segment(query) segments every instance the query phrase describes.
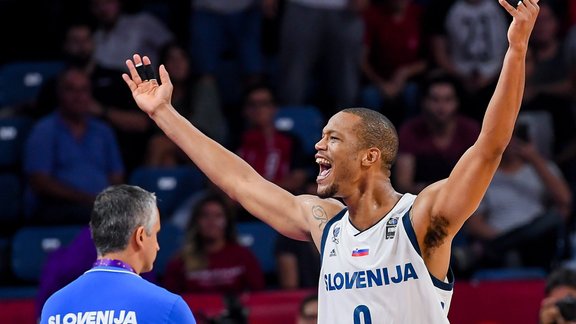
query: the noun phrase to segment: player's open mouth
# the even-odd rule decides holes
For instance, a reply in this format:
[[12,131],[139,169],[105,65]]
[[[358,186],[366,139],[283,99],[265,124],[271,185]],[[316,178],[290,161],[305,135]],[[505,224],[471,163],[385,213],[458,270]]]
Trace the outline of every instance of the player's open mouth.
[[330,174],[331,170],[331,163],[327,160],[323,158],[318,157],[317,159],[316,157],[316,162],[319,166],[319,174],[317,177],[316,181],[319,182],[325,179]]

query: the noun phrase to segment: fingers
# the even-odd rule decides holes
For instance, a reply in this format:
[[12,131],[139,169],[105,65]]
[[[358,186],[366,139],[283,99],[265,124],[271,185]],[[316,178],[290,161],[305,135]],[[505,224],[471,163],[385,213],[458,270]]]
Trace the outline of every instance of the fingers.
[[148,56],[144,56],[142,59],[143,65],[143,69],[144,77],[140,76],[142,77],[144,81],[151,81],[155,82],[156,80],[156,75],[151,63],[151,61]]
[[516,12],[516,8],[515,8],[506,0],[499,0],[500,5],[511,15],[514,16]]
[[136,83],[132,80],[128,74],[124,73],[123,72],[122,77],[123,79],[128,86],[131,91],[134,92],[137,88],[137,87]]
[[159,72],[160,80],[162,84],[171,84],[171,83],[168,72],[167,71],[164,65],[160,65]]
[[[534,12],[538,12],[539,9],[538,4],[539,0],[519,0],[515,8],[509,1],[505,0],[499,0],[499,4],[506,9],[506,11],[514,17],[519,13],[517,12],[527,12],[525,11]],[[511,0],[514,1],[516,0]]]
[[127,66],[132,80],[137,85],[141,83],[142,79],[139,74],[137,70],[137,67],[141,66],[142,62],[140,56],[136,53],[133,57],[133,61],[131,60],[127,60],[126,63]]
[[[140,84],[144,82],[150,81],[151,83],[158,84],[154,70],[151,64],[151,60],[146,56],[141,56],[138,54],[134,54],[132,60],[127,60],[126,62],[129,72],[125,77],[129,78],[124,80],[132,90],[134,90],[133,86],[137,87]],[[128,79],[135,85],[132,86],[128,81]]]
[[539,0],[523,0],[521,1],[520,1],[517,9],[519,10],[531,12],[536,12],[540,9],[539,8],[538,4]]

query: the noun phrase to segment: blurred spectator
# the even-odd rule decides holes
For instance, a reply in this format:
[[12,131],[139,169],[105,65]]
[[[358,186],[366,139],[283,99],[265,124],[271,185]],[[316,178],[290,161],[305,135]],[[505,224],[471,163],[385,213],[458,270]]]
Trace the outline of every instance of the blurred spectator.
[[569,97],[572,91],[570,83],[569,72],[566,62],[564,44],[560,34],[560,18],[550,3],[544,2],[540,6],[540,12],[531,35],[530,44],[535,64],[532,72],[526,83],[526,87],[524,93],[524,98],[529,99],[537,95],[542,94],[563,97]]
[[264,85],[255,85],[247,90],[244,97],[244,105],[243,110],[246,126],[240,137],[240,142],[234,150],[260,174],[265,178],[294,193],[300,191],[307,178],[305,163],[300,141],[294,136],[276,129],[274,119],[277,109],[276,102],[271,89]]
[[[179,43],[170,43],[160,51],[160,63],[165,65],[166,69],[170,75],[173,86],[172,98],[174,107],[179,110],[180,114],[186,117],[203,132],[213,139],[223,144],[225,143],[228,135],[227,122],[222,112],[217,86],[214,79],[208,78],[202,78],[198,79],[194,77],[188,53]],[[163,132],[158,132],[150,139],[147,156],[146,164],[152,166],[171,166],[191,163],[189,159]]]
[[[93,33],[91,27],[85,23],[73,23],[66,30],[63,43],[63,59],[66,65],[80,69],[89,75],[94,99],[88,109],[92,116],[97,117],[109,123],[115,132],[125,166],[126,174],[130,173],[134,168],[142,163],[150,130],[152,129],[150,119],[136,107],[121,77],[123,70],[105,68],[94,60],[94,46]],[[53,111],[57,104],[56,85],[56,79],[46,81],[41,88],[36,107],[28,113],[34,117],[39,118]]]
[[35,207],[32,212],[36,221],[52,223],[79,223],[84,224],[88,222],[93,201],[97,194],[109,185],[122,183],[124,176],[124,168],[114,133],[108,125],[90,116],[88,109],[93,103],[90,80],[86,72],[71,66],[61,73],[57,82],[58,105],[56,111],[39,120],[30,132],[26,145],[24,167],[33,195],[28,203],[28,207]]
[[123,11],[122,4],[122,0],[91,0],[92,8],[92,13],[97,22],[98,26],[94,35],[95,49],[94,57],[97,63],[106,68],[114,69],[123,71],[125,68],[125,61],[130,58],[135,53],[148,56],[154,62],[158,62],[159,50],[166,44],[174,39],[172,32],[159,20],[154,16],[144,12],[133,14],[128,14]]
[[539,313],[539,324],[547,324],[576,323],[576,270],[566,267],[560,267],[552,272],[547,279],[545,291],[546,297],[542,301]]
[[[309,103],[310,98],[308,91],[312,85],[311,81],[319,81],[322,85],[318,92],[324,94],[322,102],[317,105],[325,110],[333,111],[356,104],[360,79],[360,70],[359,63],[361,54],[363,31],[363,24],[360,13],[367,7],[369,0],[287,0],[284,14],[282,21],[279,60],[280,77],[279,84],[279,98],[282,105],[298,105]],[[273,14],[278,6],[278,0],[264,0],[265,10],[269,15]],[[313,77],[321,74],[321,81]]]
[[303,241],[297,241],[279,234],[275,243],[275,254],[277,267],[279,287],[283,289],[289,289],[310,288],[318,286],[318,280],[320,272],[320,256],[318,251],[313,242]]
[[252,84],[261,79],[263,71],[261,44],[261,13],[257,0],[194,0],[191,21],[191,50],[194,60],[194,69],[204,78],[213,79],[219,68],[225,53],[239,61],[244,75],[246,84]]
[[[520,116],[533,116],[531,125],[535,131],[532,137],[540,153],[546,157],[554,160],[559,166],[565,175],[568,175],[576,162],[576,151],[573,147],[576,143],[576,133],[573,132],[576,127],[576,121],[573,110],[571,108],[571,98],[565,95],[561,95],[538,90],[547,87],[545,86],[532,85],[533,76],[539,68],[537,67],[538,63],[535,58],[535,50],[533,46],[530,46],[527,53],[526,60],[526,77],[527,81],[526,88],[527,92],[523,99]],[[548,121],[542,117],[548,117]]]
[[296,324],[316,324],[318,315],[318,298],[315,293],[305,297],[300,304],[299,311],[297,319]]
[[[54,251],[48,256],[42,268],[39,282],[38,291],[35,301],[35,308],[37,317],[39,318],[44,304],[48,297],[74,280],[92,267],[97,258],[97,254],[95,246],[91,236],[89,226],[84,226],[76,236],[69,244]],[[142,277],[151,282],[156,282],[155,272],[142,273]]]
[[383,109],[385,115],[397,124],[407,115],[414,112],[405,113],[406,108],[414,110],[412,99],[417,92],[417,85],[414,81],[423,73],[426,68],[424,49],[425,40],[422,35],[422,22],[423,8],[411,0],[386,0],[370,5],[364,14],[364,20],[366,25],[364,50],[362,60],[362,70],[369,83],[362,91],[362,105],[366,107],[379,110]]
[[194,208],[187,232],[187,237],[183,250],[169,262],[163,279],[164,287],[175,293],[215,293],[234,294],[263,289],[265,285],[265,279],[257,259],[248,248],[239,245],[236,238],[236,232],[232,215],[225,200],[216,194],[201,199]]
[[568,1],[568,10],[569,10],[568,14],[569,20],[568,18],[568,23],[571,25],[576,25],[576,2],[572,1]]
[[[571,79],[572,89],[574,89],[576,89],[576,2],[571,1],[570,3],[574,11],[574,17],[575,21],[568,30],[566,36],[564,40],[564,53],[567,63]],[[571,99],[576,101],[576,92],[573,90],[572,93]]]
[[471,239],[475,241],[473,251],[479,259],[479,267],[497,267],[516,266],[539,267],[547,271],[559,257],[558,245],[561,232],[571,211],[571,192],[562,174],[556,165],[540,155],[531,141],[525,134],[530,134],[523,124],[518,123],[511,142],[505,152],[493,179],[478,209],[466,224],[466,231]]
[[399,152],[394,172],[395,181],[399,191],[417,194],[429,184],[448,177],[454,166],[467,149],[474,144],[480,131],[480,125],[474,120],[463,116],[459,113],[460,101],[458,87],[454,80],[450,76],[433,74],[425,82],[422,88],[422,106],[420,115],[407,120],[399,129]]
[[441,68],[457,78],[464,85],[463,108],[462,112],[480,120],[493,92],[507,47],[507,19],[503,10],[494,0],[457,0],[449,8],[443,21],[434,21],[441,29],[435,31],[431,39],[431,53],[436,64]]

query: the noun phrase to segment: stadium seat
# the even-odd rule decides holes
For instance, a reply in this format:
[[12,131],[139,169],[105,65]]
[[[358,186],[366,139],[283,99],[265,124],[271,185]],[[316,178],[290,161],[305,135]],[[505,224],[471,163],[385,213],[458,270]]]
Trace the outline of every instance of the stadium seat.
[[18,175],[10,173],[0,174],[0,192],[0,224],[4,225],[18,222],[22,211],[23,195],[23,187],[21,179]]
[[36,61],[16,61],[7,63],[0,67],[0,106],[16,106],[34,101],[44,81],[57,75],[64,67],[64,63],[60,61],[52,61],[38,60]]
[[0,284],[2,285],[6,284],[4,278],[6,278],[8,273],[10,273],[10,246],[10,238],[2,236],[0,236]]
[[512,268],[494,268],[480,269],[474,272],[471,277],[471,281],[502,281],[525,280],[543,280],[547,277],[547,273],[544,269],[536,267],[514,267]]
[[168,222],[162,222],[161,229],[158,235],[158,241],[160,248],[154,263],[154,271],[161,279],[171,258],[180,251],[184,243],[185,233],[182,229]]
[[161,213],[164,217],[168,217],[172,214],[176,207],[180,204],[195,192],[204,188],[206,182],[205,177],[195,166],[186,166],[159,168],[143,166],[135,169],[130,176],[129,181],[130,185],[136,185],[156,194],[158,202],[158,206]]
[[33,119],[26,117],[6,117],[4,118],[0,118],[0,169],[14,169],[21,163],[23,156],[23,150],[27,136],[34,123]]
[[79,225],[77,226],[69,225],[67,226],[33,227],[24,227],[18,230],[14,235],[12,239],[11,260],[11,265],[12,271],[16,277],[22,280],[30,282],[38,282],[44,261],[49,253],[59,248],[68,244],[79,232],[83,227]]
[[302,144],[305,153],[313,156],[316,152],[314,147],[315,143],[320,139],[325,122],[324,117],[320,110],[314,106],[280,106],[275,117],[275,125],[278,130],[289,132],[293,134],[299,138]]
[[274,253],[274,243],[276,240],[278,233],[270,226],[260,221],[254,221],[250,222],[242,222],[237,224],[238,239],[240,244],[249,248],[256,256],[264,273],[266,274],[274,272],[276,269],[276,263]]

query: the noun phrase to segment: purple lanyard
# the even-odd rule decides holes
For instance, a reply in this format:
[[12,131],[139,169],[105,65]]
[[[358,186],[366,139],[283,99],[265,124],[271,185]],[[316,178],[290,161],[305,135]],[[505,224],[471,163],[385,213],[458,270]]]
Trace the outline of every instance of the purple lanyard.
[[128,264],[120,260],[114,259],[97,259],[93,265],[93,267],[102,266],[116,267],[128,270],[134,273],[136,273],[136,271]]

